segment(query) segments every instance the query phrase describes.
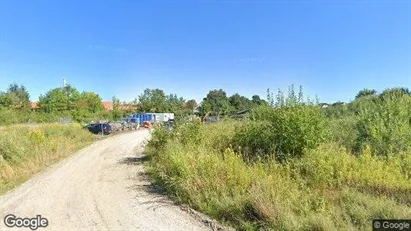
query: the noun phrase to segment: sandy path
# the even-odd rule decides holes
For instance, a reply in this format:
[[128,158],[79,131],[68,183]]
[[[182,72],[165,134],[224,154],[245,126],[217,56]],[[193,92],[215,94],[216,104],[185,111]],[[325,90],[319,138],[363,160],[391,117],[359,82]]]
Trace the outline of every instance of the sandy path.
[[[0,197],[0,230],[20,230],[15,227],[11,229],[6,227],[3,220],[7,214],[13,214],[21,218],[27,217],[31,218],[40,215],[48,219],[49,225],[45,228],[41,228],[37,230],[210,230],[204,224],[186,213],[162,196],[150,190],[150,184],[144,175],[141,152],[143,143],[151,135],[145,130],[118,135],[99,141],[80,151],[71,157],[41,173],[14,190]],[[139,154],[136,154],[135,148],[140,148]],[[28,228],[21,228],[21,230],[31,230]]]

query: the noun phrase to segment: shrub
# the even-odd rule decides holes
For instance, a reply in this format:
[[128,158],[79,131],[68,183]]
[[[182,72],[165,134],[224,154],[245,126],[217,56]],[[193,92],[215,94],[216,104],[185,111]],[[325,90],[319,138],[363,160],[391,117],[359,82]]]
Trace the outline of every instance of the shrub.
[[236,147],[247,151],[247,155],[268,156],[274,153],[279,161],[283,161],[286,156],[290,155],[295,158],[302,155],[304,149],[314,148],[326,138],[325,119],[319,107],[311,105],[295,105],[293,106],[285,106],[277,108],[267,107],[260,107],[253,110],[250,116],[251,120],[248,124],[238,131],[233,142]]
[[[411,190],[411,154],[403,152],[385,159],[371,155],[371,148],[365,148],[359,156],[352,155],[348,149],[337,143],[324,143],[312,149],[305,149],[301,158],[294,158],[286,163],[280,164],[268,158],[263,161],[257,159],[251,163],[243,160],[242,156],[229,148],[230,142],[239,141],[237,132],[249,131],[250,136],[246,143],[252,144],[256,143],[265,144],[258,140],[260,138],[268,144],[272,138],[263,138],[272,134],[269,129],[263,129],[264,123],[272,124],[268,121],[244,123],[223,122],[211,125],[187,124],[176,129],[175,134],[166,137],[160,132],[154,132],[152,143],[160,139],[166,140],[159,150],[154,150],[150,164],[150,171],[158,184],[162,185],[173,198],[224,222],[228,223],[240,230],[256,230],[263,228],[278,230],[350,230],[365,229],[369,224],[369,220],[375,218],[403,217],[410,216]],[[252,135],[257,137],[252,140]]]
[[356,144],[356,148],[357,152],[361,151],[365,145],[369,145],[373,153],[373,154],[385,156],[407,150],[411,145],[411,96],[407,95],[394,95],[388,94],[380,100],[375,100],[368,103],[366,107],[361,108],[359,115],[359,121],[357,125],[357,129],[359,134]]

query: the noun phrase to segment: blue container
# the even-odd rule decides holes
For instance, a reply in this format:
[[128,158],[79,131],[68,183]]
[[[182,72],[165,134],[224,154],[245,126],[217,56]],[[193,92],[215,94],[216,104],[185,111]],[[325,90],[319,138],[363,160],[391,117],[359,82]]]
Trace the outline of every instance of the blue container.
[[146,121],[152,122],[155,122],[155,118],[156,119],[155,115],[151,114],[134,114],[133,113],[132,118],[134,118],[138,120],[140,125],[144,125],[142,124]]

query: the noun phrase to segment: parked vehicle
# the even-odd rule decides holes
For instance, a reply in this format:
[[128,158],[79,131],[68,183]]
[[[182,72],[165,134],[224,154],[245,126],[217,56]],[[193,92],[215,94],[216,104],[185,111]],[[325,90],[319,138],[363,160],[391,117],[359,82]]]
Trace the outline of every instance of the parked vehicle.
[[112,133],[112,126],[110,124],[106,123],[93,123],[95,124],[90,124],[86,126],[87,129],[94,134],[99,134],[110,135],[108,134]]
[[138,129],[139,125],[139,119],[137,118],[125,118],[124,120],[123,118],[124,129],[134,130]]
[[118,122],[114,122],[109,124],[112,126],[112,130],[115,131],[123,131],[125,128],[125,123],[122,121]]

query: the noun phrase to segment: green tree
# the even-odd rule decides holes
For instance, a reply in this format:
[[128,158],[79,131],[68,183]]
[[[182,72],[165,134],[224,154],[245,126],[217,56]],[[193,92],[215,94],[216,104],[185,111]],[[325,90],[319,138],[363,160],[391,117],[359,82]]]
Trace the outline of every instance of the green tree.
[[23,85],[19,85],[15,83],[9,85],[7,92],[0,93],[0,106],[15,109],[26,109],[30,108],[30,96],[27,90]]
[[166,96],[163,90],[157,89],[145,89],[144,91],[138,98],[139,103],[138,104],[138,111],[141,112],[163,112],[165,108],[166,104]]
[[229,97],[229,101],[234,111],[232,112],[237,112],[243,110],[249,109],[252,108],[252,101],[246,97],[242,96],[241,96],[237,93]]
[[200,112],[203,116],[204,115],[209,112],[212,112],[217,115],[224,115],[228,114],[231,110],[231,106],[226,94],[226,92],[221,89],[218,90],[214,89],[216,90],[211,90],[203,100],[200,108]]
[[161,112],[171,112],[179,114],[183,114],[184,107],[185,103],[185,101],[181,96],[180,98],[175,94],[171,94],[166,97],[166,98],[163,111]]
[[82,92],[81,96],[81,100],[85,103],[87,110],[92,113],[95,113],[103,110],[104,108],[103,106],[101,97],[97,94],[93,92]]
[[113,96],[112,99],[113,105],[113,109],[112,113],[113,117],[114,120],[118,120],[122,118],[123,117],[123,113],[120,108],[120,100],[115,96]]
[[253,95],[252,98],[251,102],[255,105],[253,106],[259,106],[268,105],[267,101],[264,100],[260,98],[261,97],[257,95]]
[[63,88],[56,88],[51,90],[44,95],[40,95],[39,100],[39,106],[43,111],[48,112],[62,112],[80,110],[80,105],[79,103],[81,98],[81,94],[74,88],[69,85]]
[[408,88],[404,88],[399,87],[395,88],[389,88],[383,91],[380,95],[380,96],[382,99],[388,96],[395,97],[399,97],[405,95],[409,95],[411,94]]
[[373,89],[364,89],[360,91],[359,91],[355,97],[355,99],[358,99],[362,97],[376,95],[377,93],[377,91]]
[[192,99],[190,100],[188,100],[185,104],[185,108],[189,110],[194,111],[197,106],[197,104],[196,100]]

